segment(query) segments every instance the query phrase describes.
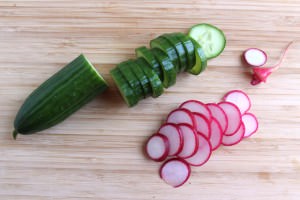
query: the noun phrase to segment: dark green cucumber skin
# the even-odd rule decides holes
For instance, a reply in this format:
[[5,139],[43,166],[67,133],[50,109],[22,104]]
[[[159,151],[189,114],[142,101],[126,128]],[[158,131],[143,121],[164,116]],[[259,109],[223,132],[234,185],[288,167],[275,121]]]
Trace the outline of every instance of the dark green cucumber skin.
[[175,84],[176,83],[176,79],[177,71],[175,67],[167,55],[161,50],[157,48],[154,48],[150,50],[159,62],[163,72],[163,81],[162,79],[163,85],[166,89],[167,88]]
[[159,63],[149,49],[144,46],[142,46],[140,47],[135,49],[136,55],[138,58],[141,57],[145,59],[146,61],[152,68],[159,77],[161,80],[163,75],[163,74]]
[[195,54],[198,54],[194,56],[196,57],[198,56],[201,60],[201,65],[200,69],[198,68],[197,63],[197,57],[196,59],[195,66],[191,68],[188,72],[194,75],[198,75],[199,74],[205,70],[207,66],[207,59],[205,55],[204,51],[199,43],[197,43],[194,39],[190,38],[194,45],[195,50]]
[[121,72],[123,76],[129,84],[131,88],[132,88],[136,95],[139,99],[139,100],[144,98],[143,88],[142,87],[139,80],[136,76],[132,71],[130,68],[130,60],[123,62],[117,65],[118,68]]
[[162,94],[164,90],[162,82],[158,75],[157,75],[144,58],[140,57],[141,58],[136,59],[136,62],[140,67],[142,69],[144,73],[148,78],[151,86],[152,92],[152,94],[151,94],[153,98],[157,98],[158,97]]
[[164,53],[168,55],[169,59],[171,60],[173,64],[176,68],[176,71],[179,72],[181,68],[181,63],[179,62],[179,58],[175,48],[174,47],[167,39],[161,36],[158,37],[150,41],[150,44],[151,48],[157,48],[164,52]]
[[143,90],[143,93],[145,98],[151,95],[152,92],[151,87],[149,80],[140,67],[134,60],[130,60],[130,62],[128,64],[130,68],[135,75],[138,79]]
[[69,116],[91,100],[97,95],[106,90],[108,86],[102,77],[98,73],[84,55],[80,55],[70,63],[63,68],[47,80],[31,93],[25,101],[16,116],[14,123],[15,130],[14,133],[14,137],[16,137],[18,133],[23,134],[30,134],[47,129],[61,122]]

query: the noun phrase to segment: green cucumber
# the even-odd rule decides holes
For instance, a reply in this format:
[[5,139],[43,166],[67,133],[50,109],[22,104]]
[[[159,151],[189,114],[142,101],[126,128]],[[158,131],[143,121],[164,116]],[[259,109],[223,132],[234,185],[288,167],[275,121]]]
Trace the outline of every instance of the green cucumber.
[[103,92],[109,86],[84,55],[80,55],[70,63],[56,73],[42,84],[30,94],[21,107],[15,118],[13,137],[16,138],[18,134],[30,134],[47,129],[61,122],[69,116],[91,100],[97,95]]
[[184,71],[186,69],[187,65],[187,59],[184,47],[181,41],[173,34],[165,34],[161,36],[167,39],[171,45],[175,48],[177,55],[179,59],[180,65],[180,71]]
[[162,79],[163,85],[166,89],[167,88],[175,84],[176,82],[176,77],[177,73],[176,69],[173,64],[170,60],[168,56],[161,50],[157,48],[154,48],[150,50],[159,62],[161,66],[163,73],[163,81]]
[[121,72],[123,76],[126,80],[135,93],[139,100],[144,98],[143,88],[142,87],[138,79],[135,75],[130,68],[130,63],[129,65],[130,60],[123,62],[117,65],[117,67]]
[[137,104],[139,100],[139,99],[132,88],[131,87],[128,83],[120,70],[116,67],[110,71],[110,73],[121,95],[125,101],[128,106],[131,107]]
[[181,67],[180,64],[179,60],[178,55],[175,49],[169,41],[165,38],[161,36],[158,37],[150,41],[150,44],[151,48],[157,48],[164,52],[164,53],[168,55],[169,59],[171,60],[173,64],[176,68],[176,71],[179,72]]
[[161,80],[162,78],[162,71],[159,63],[153,55],[149,49],[144,46],[138,47],[140,48],[135,49],[136,55],[138,58],[141,57],[145,59],[146,61],[152,68],[159,77]]
[[206,69],[207,65],[207,59],[203,49],[202,48],[195,40],[191,38],[192,43],[193,42],[195,50],[195,64],[188,72],[192,74],[197,75],[199,74]]
[[164,90],[163,85],[160,78],[158,76],[147,62],[144,58],[141,57],[135,60],[136,64],[138,64],[143,71],[144,73],[148,78],[151,86],[152,92],[152,97],[156,98],[160,96],[163,92]]
[[202,47],[207,58],[207,59],[211,59],[216,57],[222,53],[226,45],[226,39],[224,34],[221,30],[214,26],[210,24],[199,24],[194,26],[190,29],[190,30],[188,35],[198,42]]
[[142,70],[139,65],[138,66],[134,60],[130,60],[128,63],[129,66],[132,71],[138,79],[140,83],[141,87],[142,85],[143,93],[145,98],[149,96],[152,92],[149,80]]

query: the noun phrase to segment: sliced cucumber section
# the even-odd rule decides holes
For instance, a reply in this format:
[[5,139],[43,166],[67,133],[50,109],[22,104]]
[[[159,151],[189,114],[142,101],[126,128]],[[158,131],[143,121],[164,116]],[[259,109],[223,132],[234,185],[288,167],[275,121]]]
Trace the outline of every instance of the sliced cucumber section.
[[182,33],[178,32],[179,33],[174,33],[179,39],[183,44],[187,58],[187,61],[188,65],[186,69],[186,71],[190,70],[195,64],[195,50],[193,42],[192,42],[190,37]]
[[155,48],[151,49],[151,51],[156,58],[160,64],[163,72],[163,81],[162,79],[163,85],[166,89],[167,88],[175,84],[176,82],[176,76],[177,72],[176,69],[171,61],[167,55],[161,50],[157,48]]
[[190,30],[188,35],[198,42],[202,47],[207,58],[207,59],[211,59],[216,57],[221,54],[225,47],[226,43],[226,39],[224,34],[221,30],[214,26],[209,24],[200,24],[193,26]]
[[141,57],[135,60],[135,61],[140,67],[148,78],[152,89],[152,97],[154,97],[154,98],[158,97],[163,93],[164,89],[161,81],[157,74],[155,73],[151,67],[146,61],[144,58]]
[[150,41],[150,44],[151,48],[157,48],[164,52],[164,53],[168,55],[169,58],[173,64],[176,68],[176,71],[179,72],[181,67],[180,65],[180,61],[179,60],[178,55],[174,46],[165,38],[161,36],[158,37]]
[[199,74],[206,69],[207,65],[207,59],[203,49],[202,48],[194,39],[190,38],[194,45],[195,51],[195,64],[188,72],[192,74],[197,75]]
[[131,107],[138,103],[138,98],[135,93],[130,86],[118,68],[115,68],[111,70],[110,73],[121,95],[129,107]]
[[146,61],[159,77],[161,80],[163,75],[163,74],[159,63],[153,55],[149,49],[144,46],[138,47],[140,48],[135,49],[136,55],[137,57],[141,57],[145,59]]

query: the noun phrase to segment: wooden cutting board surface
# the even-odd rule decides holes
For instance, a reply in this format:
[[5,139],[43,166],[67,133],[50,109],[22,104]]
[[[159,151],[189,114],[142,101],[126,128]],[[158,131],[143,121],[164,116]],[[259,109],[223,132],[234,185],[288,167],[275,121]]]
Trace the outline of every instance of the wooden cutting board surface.
[[[185,1],[181,0],[149,1],[135,0],[131,1],[63,0],[42,1],[32,0],[0,0],[0,162],[0,199],[6,200],[67,199],[120,199],[197,200],[201,199],[220,200],[264,199],[281,200],[300,200],[300,68],[299,63],[300,45],[297,41],[300,37],[300,2],[296,0],[265,0],[239,1],[197,0]],[[209,162],[200,168],[193,167],[190,179],[184,186],[174,189],[165,184],[157,174],[160,164],[146,159],[142,152],[143,143],[160,125],[170,111],[187,99],[196,99],[206,102],[218,102],[224,93],[233,89],[242,89],[250,95],[253,105],[251,111],[258,116],[260,127],[256,135],[232,147],[221,147],[214,152]],[[209,61],[209,68],[199,76],[184,74],[178,76],[177,84],[168,90],[158,99],[147,98],[131,109],[126,107],[112,82],[109,72],[117,63],[134,57],[134,48],[147,44],[153,38],[165,32],[186,32],[192,25],[204,22],[214,24],[224,30],[227,38],[227,45],[223,54],[216,59]],[[11,136],[15,115],[24,100],[32,90],[80,53],[84,53],[111,85],[110,89],[77,112],[61,124],[35,135],[21,136],[15,142]],[[264,49],[269,55],[268,65],[275,63],[282,50],[291,39],[296,41],[279,71],[271,75],[267,83],[254,87],[249,84],[250,79],[249,70],[240,62],[240,55],[246,48],[255,47]]]

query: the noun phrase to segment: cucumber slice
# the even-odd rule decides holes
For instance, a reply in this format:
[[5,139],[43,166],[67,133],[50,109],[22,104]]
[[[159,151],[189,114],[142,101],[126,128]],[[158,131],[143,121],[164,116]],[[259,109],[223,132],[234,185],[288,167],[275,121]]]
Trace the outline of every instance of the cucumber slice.
[[190,38],[193,44],[194,44],[195,52],[195,64],[188,72],[192,74],[197,75],[199,74],[206,69],[207,65],[207,59],[203,49],[202,49],[201,45],[194,40],[195,39]]
[[156,98],[157,97],[158,97],[163,93],[164,89],[161,81],[157,74],[155,73],[151,67],[144,58],[141,57],[135,60],[135,61],[140,67],[143,71],[146,76],[148,77],[152,90],[152,97]]
[[140,48],[135,49],[136,55],[137,57],[141,57],[145,59],[146,61],[152,68],[159,77],[161,80],[162,78],[162,70],[159,63],[153,55],[149,49],[144,46],[138,47]]
[[158,36],[160,37],[154,39],[150,41],[150,44],[151,48],[157,48],[164,52],[164,53],[168,55],[169,59],[171,60],[173,64],[176,68],[176,71],[179,72],[181,67],[178,55],[175,48],[167,39],[161,36]]
[[155,57],[159,62],[161,66],[163,73],[163,85],[166,89],[167,88],[175,84],[176,82],[176,76],[177,72],[174,66],[168,56],[161,50],[157,48],[152,48],[151,51]]
[[198,42],[202,47],[207,58],[207,59],[211,59],[216,57],[221,54],[225,47],[226,43],[226,39],[224,34],[221,30],[214,26],[209,24],[200,24],[193,26],[190,30],[188,35]]
[[169,42],[176,50],[177,55],[179,59],[180,65],[180,71],[184,71],[186,69],[187,65],[187,58],[186,56],[184,47],[181,41],[173,34],[165,34],[161,36],[167,39],[166,40],[170,41]]
[[189,36],[186,35],[182,33],[178,32],[179,33],[174,33],[179,39],[183,44],[187,58],[187,61],[188,65],[186,69],[186,70],[190,70],[195,64],[195,50],[194,45]]
[[131,70],[135,75],[138,79],[140,83],[141,87],[142,85],[143,93],[145,98],[149,96],[151,93],[152,92],[149,80],[142,70],[139,65],[138,66],[134,60],[130,60],[128,63],[129,66]]
[[117,65],[117,67],[121,72],[123,76],[127,81],[128,83],[135,93],[139,100],[144,98],[144,95],[142,87],[139,81],[135,75],[131,70],[130,68],[129,61],[125,61]]
[[123,76],[119,69],[117,68],[115,68],[111,70],[110,73],[121,95],[129,107],[131,107],[137,104],[138,102],[138,98],[135,93],[126,80]]

